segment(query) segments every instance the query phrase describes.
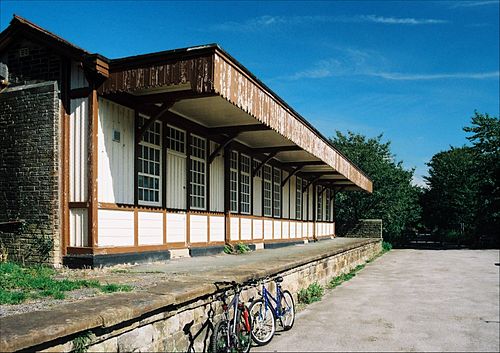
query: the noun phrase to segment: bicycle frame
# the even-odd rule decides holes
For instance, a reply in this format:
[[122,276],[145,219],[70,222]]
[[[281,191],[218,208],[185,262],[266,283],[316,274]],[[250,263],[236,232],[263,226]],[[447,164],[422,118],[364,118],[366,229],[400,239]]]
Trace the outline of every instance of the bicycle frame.
[[[234,286],[234,295],[228,307],[225,301],[226,295],[224,295],[223,300],[223,307],[225,319],[227,322],[231,322],[231,330],[227,330],[227,342],[231,342],[232,340],[231,334],[232,336],[236,336],[236,329],[240,316],[243,311],[243,305],[240,301],[240,297],[241,289],[239,286]],[[245,324],[248,331],[250,331],[249,319],[248,315],[244,315]],[[230,320],[229,315],[229,307],[232,307],[234,312],[232,320]]]

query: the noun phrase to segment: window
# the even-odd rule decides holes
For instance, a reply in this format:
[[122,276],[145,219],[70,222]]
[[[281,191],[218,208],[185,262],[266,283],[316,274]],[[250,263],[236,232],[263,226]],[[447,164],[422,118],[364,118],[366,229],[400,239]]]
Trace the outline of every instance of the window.
[[206,139],[191,134],[190,139],[191,154],[190,159],[190,207],[193,209],[206,209]]
[[274,167],[273,172],[273,213],[274,217],[281,217],[281,180],[282,182],[281,174],[281,170]]
[[327,221],[331,221],[330,217],[331,217],[330,207],[331,199],[330,193],[330,189],[327,189],[325,192],[326,203],[325,210],[325,220]]
[[244,214],[250,214],[250,192],[251,170],[251,161],[250,157],[242,154],[240,157],[240,202],[241,200],[240,208],[240,212]]
[[[160,195],[161,185],[161,122],[155,121],[144,134],[138,150],[138,200],[140,204],[146,205],[159,206],[161,203]],[[148,118],[140,116],[141,122],[142,127]]]
[[168,144],[168,148],[169,150],[177,152],[181,154],[185,154],[185,133],[184,131],[171,126],[167,127]]
[[301,179],[297,177],[296,180],[296,218],[297,220],[301,220],[302,218],[302,179]]
[[[253,167],[252,166],[253,170],[256,170],[259,165],[260,165],[261,161],[254,159],[252,163]],[[262,168],[256,173],[255,177],[260,178],[262,178]]]
[[235,151],[231,151],[230,154],[230,211],[236,213],[238,212],[238,153]]
[[323,199],[323,191],[321,186],[317,186],[316,189],[317,201],[317,205],[316,220],[318,221],[322,221]]
[[264,216],[272,216],[272,179],[271,181],[272,175],[272,168],[268,165],[264,165],[263,168],[263,212]]

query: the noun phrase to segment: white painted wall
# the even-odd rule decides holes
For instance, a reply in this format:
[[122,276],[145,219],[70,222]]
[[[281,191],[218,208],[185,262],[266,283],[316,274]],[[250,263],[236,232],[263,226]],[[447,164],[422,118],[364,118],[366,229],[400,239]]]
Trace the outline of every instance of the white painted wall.
[[70,246],[79,247],[83,247],[88,246],[88,214],[87,209],[79,209],[72,208],[70,211]]
[[130,211],[110,210],[98,210],[98,246],[102,247],[105,246],[134,246],[134,212]]
[[183,213],[167,213],[166,218],[167,243],[182,242],[186,242],[187,233],[186,232],[186,227],[187,215]]
[[[210,166],[210,211],[220,212],[224,212],[224,160],[223,153],[215,158]],[[214,141],[210,142],[211,147],[210,154],[214,151],[217,145]]]
[[163,214],[155,212],[138,212],[138,241],[139,245],[152,245],[163,244]]
[[264,239],[272,239],[273,237],[273,220],[269,220],[267,219],[265,220],[264,221]]
[[282,224],[281,220],[274,220],[274,239],[281,239],[282,237],[281,232],[282,228]]
[[291,221],[290,224],[290,238],[296,238],[296,234],[297,222],[293,221]]
[[[98,141],[99,156],[98,157],[98,198],[100,202],[133,204],[134,200],[134,146],[135,142],[134,125],[134,111],[123,106],[99,97],[99,112]],[[114,129],[120,133],[120,141],[113,141],[113,133]]]
[[239,218],[237,217],[231,217],[230,220],[230,240],[233,241],[238,241],[239,239]]
[[190,215],[190,242],[193,243],[208,242],[208,216],[200,215]]
[[69,161],[70,193],[69,200],[73,202],[83,202],[87,201],[88,195],[88,182],[87,178],[88,174],[88,98],[72,99],[70,105],[70,141],[69,152],[70,156]]
[[225,221],[223,216],[209,216],[210,218],[210,241],[213,242],[221,242],[225,241],[224,224]]
[[251,240],[252,238],[252,221],[251,219],[242,217],[241,220],[241,240]]
[[253,239],[262,239],[263,237],[263,220],[253,219]]
[[253,214],[257,216],[262,216],[262,178],[258,177],[254,177],[253,180]]
[[290,238],[290,222],[288,221],[282,221],[282,238],[286,239]]

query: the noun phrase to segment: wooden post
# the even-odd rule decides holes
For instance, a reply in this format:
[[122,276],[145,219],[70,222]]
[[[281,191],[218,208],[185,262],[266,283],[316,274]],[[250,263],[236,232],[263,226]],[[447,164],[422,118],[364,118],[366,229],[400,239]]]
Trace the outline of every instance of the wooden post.
[[94,83],[91,83],[92,90],[89,96],[89,114],[88,153],[88,234],[88,243],[90,247],[97,247],[98,241],[98,187],[97,183],[98,175],[98,100],[97,91]]

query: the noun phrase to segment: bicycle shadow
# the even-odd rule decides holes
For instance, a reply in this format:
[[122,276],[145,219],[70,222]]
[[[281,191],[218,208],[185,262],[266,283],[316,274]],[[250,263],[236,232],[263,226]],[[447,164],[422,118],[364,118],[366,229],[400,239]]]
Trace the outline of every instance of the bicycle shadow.
[[[214,327],[213,323],[215,316],[215,310],[211,304],[207,315],[207,319],[202,323],[200,328],[193,334],[191,330],[195,323],[195,321],[193,320],[186,324],[183,329],[184,334],[188,337],[188,345],[187,352],[196,352],[195,348],[199,349],[201,348],[203,352],[208,352],[210,347],[211,336],[212,336]],[[204,337],[202,341],[197,338],[200,336]],[[206,334],[202,335],[204,331]]]

